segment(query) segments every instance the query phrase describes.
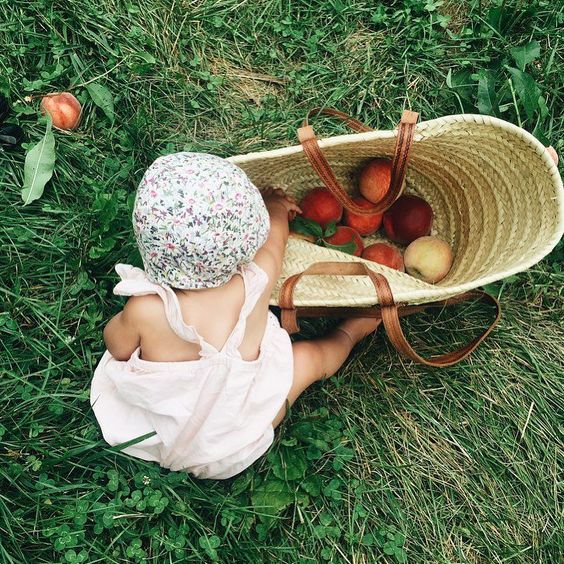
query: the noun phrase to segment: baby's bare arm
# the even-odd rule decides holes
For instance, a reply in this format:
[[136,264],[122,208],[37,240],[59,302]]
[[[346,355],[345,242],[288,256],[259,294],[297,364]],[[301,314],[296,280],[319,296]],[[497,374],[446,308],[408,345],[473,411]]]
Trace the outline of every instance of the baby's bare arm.
[[288,220],[297,213],[301,213],[300,209],[292,198],[287,197],[282,190],[268,189],[262,192],[270,217],[270,230],[268,238],[266,242],[257,253],[254,260],[267,273],[269,278],[270,286],[274,285],[280,275],[289,232]]
[[262,192],[269,213],[271,225],[267,241],[255,256],[254,262],[268,274],[268,283],[262,295],[247,321],[245,337],[239,350],[245,360],[251,360],[255,358],[266,327],[270,296],[281,272],[284,255],[289,233],[288,221],[301,211],[292,198],[287,198],[282,190],[277,191],[271,190]]
[[140,344],[140,335],[136,318],[139,305],[138,300],[130,297],[123,310],[112,318],[105,327],[103,335],[107,350],[117,360],[129,360],[130,356]]
[[288,238],[289,231],[288,224],[288,211],[281,205],[277,204],[269,207],[270,220],[271,224],[267,241],[256,254],[255,259],[256,264],[262,268],[268,274],[269,280],[277,280],[280,274],[284,253]]

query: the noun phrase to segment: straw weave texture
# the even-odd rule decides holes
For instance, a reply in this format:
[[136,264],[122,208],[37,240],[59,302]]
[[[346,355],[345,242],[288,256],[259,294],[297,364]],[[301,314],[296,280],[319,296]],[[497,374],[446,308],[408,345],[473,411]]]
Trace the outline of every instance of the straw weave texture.
[[[387,277],[397,303],[424,303],[446,298],[503,278],[531,267],[551,251],[562,236],[564,228],[564,192],[559,172],[541,143],[526,131],[502,120],[480,115],[455,115],[420,123],[416,128],[404,193],[418,194],[432,205],[435,217],[432,232],[452,245],[455,259],[449,275],[437,285],[428,284],[403,273],[298,239],[289,238],[282,275],[270,301],[275,306],[280,286],[288,276],[305,270],[310,264],[320,261],[361,261]],[[281,149],[236,156],[229,159],[243,169],[257,186],[273,186],[281,188],[299,198],[321,183],[303,153],[301,145]],[[357,173],[373,157],[393,156],[396,130],[344,135],[321,140],[319,144],[342,186],[352,194],[357,194]],[[374,290],[367,277],[313,276],[304,278],[296,288],[295,301],[296,306],[368,306],[378,303]],[[381,236],[365,238],[365,245],[377,241]]]

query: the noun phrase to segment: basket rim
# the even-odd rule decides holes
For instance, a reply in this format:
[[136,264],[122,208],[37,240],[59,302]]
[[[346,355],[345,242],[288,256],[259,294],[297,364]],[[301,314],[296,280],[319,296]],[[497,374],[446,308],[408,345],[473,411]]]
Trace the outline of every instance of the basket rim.
[[[497,282],[515,274],[522,272],[539,261],[535,261],[531,265],[523,267],[519,266],[478,278],[472,280],[463,284],[456,285],[434,286],[430,284],[426,287],[419,290],[407,289],[404,290],[393,288],[394,299],[396,303],[401,304],[427,303],[437,301],[463,293],[490,284]],[[361,262],[367,265],[371,270],[375,270],[372,262],[358,257],[350,256],[348,258],[350,262]],[[300,241],[299,244],[316,245],[306,241]],[[300,307],[309,307],[300,304],[298,299],[295,306]],[[376,295],[374,293],[374,306],[378,303]],[[277,305],[277,300],[271,300],[271,305]],[[324,305],[324,307],[343,307],[339,305],[332,306],[330,305]],[[338,277],[341,275],[327,275],[325,276]],[[380,268],[387,269],[384,265],[379,265]]]
[[[514,124],[498,118],[477,114],[453,114],[421,122],[416,125],[415,143],[418,139],[418,133],[430,126],[441,126],[462,122],[471,123],[479,127],[488,126],[505,131],[514,136],[516,142],[524,142],[530,145],[544,162],[555,190],[554,204],[558,207],[558,221],[552,235],[539,250],[517,266],[498,272],[455,286],[440,286],[417,290],[395,291],[394,295],[398,302],[430,301],[434,296],[438,299],[447,295],[453,295],[477,288],[477,287],[496,282],[502,279],[526,270],[540,261],[554,249],[564,234],[564,187],[558,168],[546,150],[545,146],[530,133]],[[340,135],[319,139],[319,147],[326,148],[347,144],[360,143],[377,139],[390,139],[396,137],[397,130],[377,130],[370,132]],[[293,155],[304,152],[300,143],[292,146],[263,151],[246,153],[230,157],[226,159],[237,165],[259,160],[264,160]]]

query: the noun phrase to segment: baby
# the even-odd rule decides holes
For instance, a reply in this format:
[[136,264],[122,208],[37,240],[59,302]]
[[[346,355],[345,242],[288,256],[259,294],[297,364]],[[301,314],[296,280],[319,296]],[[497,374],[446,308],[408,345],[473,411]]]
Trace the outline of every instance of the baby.
[[103,333],[107,349],[94,374],[91,389],[91,403],[105,439],[111,445],[130,442],[123,452],[174,470],[187,471],[200,478],[226,479],[244,470],[268,450],[273,441],[274,431],[288,408],[309,385],[336,373],[358,341],[377,329],[378,319],[349,319],[324,338],[293,343],[269,308],[269,299],[280,273],[289,232],[288,221],[301,211],[295,201],[278,189],[258,190],[240,168],[217,156],[184,152],[158,158],[143,176],[134,203],[133,225],[145,270],[122,264],[115,265],[121,279],[113,293],[130,297],[123,310],[110,320]]

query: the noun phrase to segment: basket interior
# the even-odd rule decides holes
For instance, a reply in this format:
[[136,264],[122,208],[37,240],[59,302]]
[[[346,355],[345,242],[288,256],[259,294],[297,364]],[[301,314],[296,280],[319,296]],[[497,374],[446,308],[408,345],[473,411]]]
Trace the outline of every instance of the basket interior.
[[[429,294],[438,297],[445,297],[527,268],[542,258],[555,245],[561,234],[561,183],[556,170],[544,155],[544,150],[531,136],[518,135],[519,129],[463,120],[445,123],[435,120],[419,124],[409,161],[405,193],[417,194],[429,202],[434,212],[433,234],[447,241],[453,248],[454,262],[449,274],[437,285],[426,284],[407,275],[367,262],[374,269],[386,273],[396,297],[400,293],[409,301],[429,301],[409,299],[409,293]],[[313,188],[322,184],[299,147],[233,158],[257,186],[273,185],[284,189],[299,198]],[[357,195],[357,174],[364,164],[371,158],[394,155],[395,132],[376,132],[329,139],[319,143],[342,186],[352,194]],[[305,263],[321,260],[350,260],[350,256],[320,248],[304,241],[295,241],[289,246],[288,260],[297,264],[286,264],[285,274],[301,271]],[[366,238],[368,243],[382,238],[379,232],[376,237]],[[304,255],[303,260],[292,258],[293,254]]]

